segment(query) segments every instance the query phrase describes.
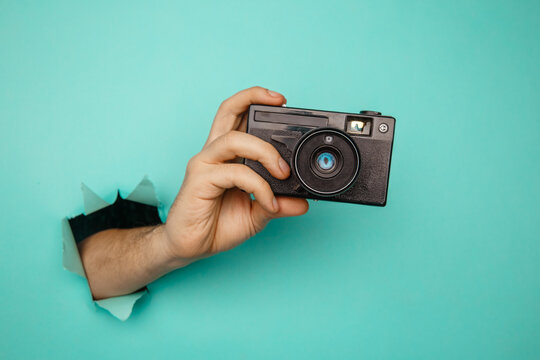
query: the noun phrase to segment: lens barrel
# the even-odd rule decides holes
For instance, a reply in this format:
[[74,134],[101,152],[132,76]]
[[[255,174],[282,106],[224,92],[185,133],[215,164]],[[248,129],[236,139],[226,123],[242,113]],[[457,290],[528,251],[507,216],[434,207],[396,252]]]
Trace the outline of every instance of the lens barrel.
[[357,177],[360,167],[360,154],[357,147],[352,139],[345,133],[335,129],[327,128],[319,128],[305,134],[299,141],[293,154],[293,169],[301,185],[309,192],[319,196],[333,196],[345,191],[353,184]]

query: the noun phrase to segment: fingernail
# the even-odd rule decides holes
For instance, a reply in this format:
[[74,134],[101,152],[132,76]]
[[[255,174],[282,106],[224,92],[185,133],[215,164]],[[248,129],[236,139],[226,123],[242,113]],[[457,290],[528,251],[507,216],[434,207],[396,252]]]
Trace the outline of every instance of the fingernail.
[[279,206],[276,198],[274,196],[273,201],[273,207],[275,212],[277,212],[279,210]]
[[273,97],[279,97],[284,96],[279,93],[274,91],[273,91],[267,89],[268,94]]
[[282,158],[280,156],[278,163],[280,168],[284,174],[288,174],[290,170],[290,168],[286,161]]

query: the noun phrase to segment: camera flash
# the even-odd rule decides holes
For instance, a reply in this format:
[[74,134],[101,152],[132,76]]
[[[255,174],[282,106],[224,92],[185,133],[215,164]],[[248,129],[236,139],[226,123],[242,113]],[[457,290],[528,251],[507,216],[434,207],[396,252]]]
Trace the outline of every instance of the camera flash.
[[333,141],[333,137],[331,136],[326,136],[325,138],[325,142],[328,143],[332,143]]

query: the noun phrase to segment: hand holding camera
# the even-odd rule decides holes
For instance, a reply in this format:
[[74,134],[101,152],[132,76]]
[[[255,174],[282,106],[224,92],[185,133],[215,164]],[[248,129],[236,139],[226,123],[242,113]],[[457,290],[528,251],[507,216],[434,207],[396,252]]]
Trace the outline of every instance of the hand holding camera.
[[218,110],[207,141],[202,150],[189,161],[182,186],[171,208],[165,224],[153,227],[105,230],[88,237],[79,244],[80,253],[94,298],[98,299],[130,293],[169,272],[197,260],[235,247],[264,228],[268,221],[277,217],[303,215],[308,209],[307,198],[385,206],[395,119],[372,112],[352,114],[281,107],[287,101],[282,95],[260,87],[255,87],[240,92],[223,102]]
[[[282,95],[259,87],[255,87],[240,92],[223,102],[217,113],[207,141],[201,152],[193,157],[189,162],[183,184],[169,214],[165,228],[172,251],[179,258],[191,261],[233,248],[262,230],[269,220],[278,217],[301,215],[309,209],[306,200],[283,196],[275,197],[267,180],[250,168],[240,163],[242,157],[258,163],[272,179],[285,179],[290,176],[290,168],[275,147],[262,139],[246,133],[247,120],[245,114],[252,103],[263,103],[279,107],[287,101]],[[253,201],[250,194],[255,195]]]

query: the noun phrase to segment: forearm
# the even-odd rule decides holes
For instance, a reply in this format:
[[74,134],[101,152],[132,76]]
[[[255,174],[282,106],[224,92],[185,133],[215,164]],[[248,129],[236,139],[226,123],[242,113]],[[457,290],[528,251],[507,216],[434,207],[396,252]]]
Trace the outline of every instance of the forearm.
[[94,299],[99,299],[127,294],[134,292],[167,273],[177,268],[187,265],[189,261],[177,258],[168,250],[164,225],[127,229],[114,229],[102,231],[87,238],[79,244],[79,251]]

